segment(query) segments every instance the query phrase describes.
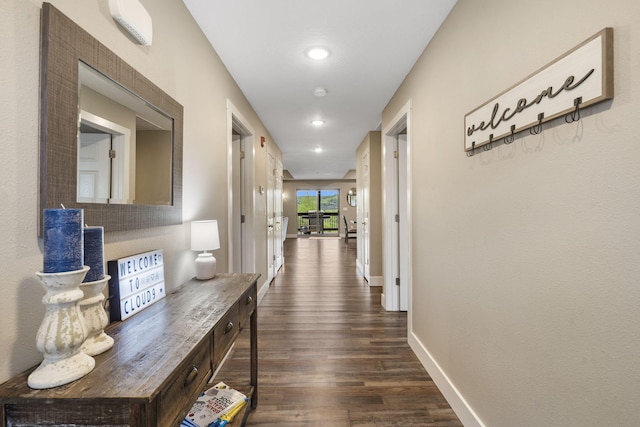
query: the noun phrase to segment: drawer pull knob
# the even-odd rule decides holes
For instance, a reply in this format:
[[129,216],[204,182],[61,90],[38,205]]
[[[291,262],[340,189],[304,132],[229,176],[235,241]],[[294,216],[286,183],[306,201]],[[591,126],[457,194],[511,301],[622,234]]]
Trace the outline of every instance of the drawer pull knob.
[[246,300],[246,305],[250,305],[253,301],[253,300],[252,296],[248,296]]
[[230,333],[233,328],[233,322],[229,321],[224,330],[224,334]]
[[192,366],[191,370],[187,376],[184,382],[184,385],[185,387],[192,383],[197,376],[198,374],[198,369],[196,365]]

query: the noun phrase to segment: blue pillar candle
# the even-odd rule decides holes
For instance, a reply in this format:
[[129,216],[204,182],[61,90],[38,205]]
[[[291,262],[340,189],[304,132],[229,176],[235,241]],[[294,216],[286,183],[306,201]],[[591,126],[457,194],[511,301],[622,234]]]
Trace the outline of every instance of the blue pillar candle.
[[44,264],[43,273],[51,273],[73,271],[82,269],[84,264],[83,243],[83,209],[44,209],[44,231],[43,235],[44,245]]
[[104,278],[104,228],[100,226],[101,227],[84,227],[84,255],[85,265],[89,266],[90,269],[82,282],[91,282],[100,280]]

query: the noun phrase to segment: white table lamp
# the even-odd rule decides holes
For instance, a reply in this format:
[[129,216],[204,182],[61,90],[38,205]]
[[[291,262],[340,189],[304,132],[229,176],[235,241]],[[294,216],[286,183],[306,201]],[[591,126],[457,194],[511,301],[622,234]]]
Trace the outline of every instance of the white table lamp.
[[207,280],[213,278],[216,272],[216,260],[211,253],[206,251],[219,249],[220,246],[217,220],[204,220],[202,221],[195,221],[191,222],[191,249],[194,251],[204,251],[197,256],[195,261],[196,273],[196,278],[200,280]]

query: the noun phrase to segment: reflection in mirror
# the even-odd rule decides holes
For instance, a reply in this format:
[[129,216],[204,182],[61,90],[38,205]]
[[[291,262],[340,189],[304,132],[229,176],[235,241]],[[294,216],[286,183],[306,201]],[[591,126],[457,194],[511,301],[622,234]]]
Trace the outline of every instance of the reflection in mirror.
[[350,206],[355,207],[356,205],[356,188],[351,188],[348,192],[346,198],[347,198],[347,202]]
[[80,112],[78,150],[77,202],[88,203],[171,205],[171,184],[172,119],[146,103],[140,98],[80,61],[79,66],[79,106]]

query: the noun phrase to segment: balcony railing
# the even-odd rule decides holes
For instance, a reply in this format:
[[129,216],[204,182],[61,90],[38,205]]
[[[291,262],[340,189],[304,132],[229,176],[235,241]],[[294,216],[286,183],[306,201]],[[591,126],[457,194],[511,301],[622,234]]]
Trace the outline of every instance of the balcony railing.
[[297,215],[297,222],[298,234],[314,234],[337,233],[339,232],[339,216],[338,212],[309,211],[311,212],[299,212]]

